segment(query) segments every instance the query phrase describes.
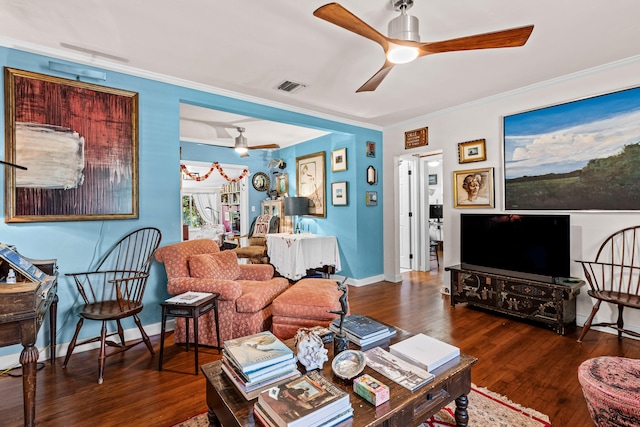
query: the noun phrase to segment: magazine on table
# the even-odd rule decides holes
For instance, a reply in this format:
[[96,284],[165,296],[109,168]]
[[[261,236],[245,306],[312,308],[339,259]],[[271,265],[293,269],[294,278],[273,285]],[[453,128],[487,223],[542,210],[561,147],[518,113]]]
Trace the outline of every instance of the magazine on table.
[[413,392],[428,383],[434,380],[435,375],[426,371],[395,356],[389,352],[379,347],[374,347],[364,352],[367,365],[376,371],[402,386]]
[[326,425],[338,415],[351,409],[349,394],[332,383],[316,371],[311,371],[295,380],[280,386],[271,388],[259,394],[258,403],[260,407],[278,426],[297,427],[313,427]]
[[177,295],[165,300],[166,303],[177,304],[192,304],[196,302],[206,298],[212,295],[212,293],[196,292],[190,291]]
[[279,362],[294,358],[294,352],[269,331],[264,331],[248,336],[225,341],[224,344],[224,351],[239,369],[245,373],[254,371]]
[[0,259],[6,261],[15,271],[31,281],[36,283],[44,281],[47,277],[45,273],[20,254],[9,247],[8,245],[0,243]]

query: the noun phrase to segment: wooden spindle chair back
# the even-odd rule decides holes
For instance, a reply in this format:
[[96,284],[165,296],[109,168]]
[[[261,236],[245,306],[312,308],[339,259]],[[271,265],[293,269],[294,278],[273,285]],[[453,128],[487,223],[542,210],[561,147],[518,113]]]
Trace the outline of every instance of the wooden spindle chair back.
[[[113,245],[98,263],[96,269],[88,272],[68,273],[74,280],[78,291],[84,302],[79,313],[79,319],[74,336],[70,342],[63,366],[66,367],[75,346],[101,341],[100,357],[99,384],[103,381],[104,366],[106,357],[125,351],[143,341],[153,356],[154,351],[138,317],[143,308],[143,298],[154,254],[160,243],[161,233],[157,228],[147,227],[131,232]],[[78,336],[84,320],[102,321],[101,336],[77,342]],[[120,320],[131,316],[141,332],[142,339],[129,344],[125,343],[124,332]],[[108,321],[115,321],[118,330],[107,334],[107,325]],[[119,334],[120,343],[106,338]],[[106,352],[106,345],[116,348],[111,353]]]
[[[592,326],[603,326],[610,327],[618,331],[618,337],[622,338],[623,333],[637,337],[640,337],[639,333],[624,328],[623,312],[625,307],[640,309],[640,226],[634,226],[617,231],[607,238],[600,247],[594,261],[579,261],[582,265],[584,273],[590,288],[587,293],[597,300],[578,340],[580,342]],[[592,323],[595,316],[599,309],[602,302],[614,304],[619,309],[616,322],[608,322]]]

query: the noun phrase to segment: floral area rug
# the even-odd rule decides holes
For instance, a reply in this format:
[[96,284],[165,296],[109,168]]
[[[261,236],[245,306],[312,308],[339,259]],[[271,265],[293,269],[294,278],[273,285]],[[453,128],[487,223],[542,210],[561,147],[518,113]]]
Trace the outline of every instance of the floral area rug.
[[[469,427],[551,427],[549,417],[532,409],[523,407],[513,402],[506,397],[477,386],[473,385],[471,392],[468,396]],[[455,408],[455,403],[451,403],[437,414],[424,422],[421,427],[456,427],[454,414]],[[207,414],[205,413],[193,417],[172,427],[209,427]]]

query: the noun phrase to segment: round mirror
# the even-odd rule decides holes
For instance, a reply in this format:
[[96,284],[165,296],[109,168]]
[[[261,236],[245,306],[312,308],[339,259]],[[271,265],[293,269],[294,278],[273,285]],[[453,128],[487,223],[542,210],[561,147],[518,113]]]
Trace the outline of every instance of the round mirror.
[[270,180],[268,176],[264,173],[262,172],[258,172],[253,175],[252,180],[252,184],[255,190],[263,192],[268,190],[270,186]]

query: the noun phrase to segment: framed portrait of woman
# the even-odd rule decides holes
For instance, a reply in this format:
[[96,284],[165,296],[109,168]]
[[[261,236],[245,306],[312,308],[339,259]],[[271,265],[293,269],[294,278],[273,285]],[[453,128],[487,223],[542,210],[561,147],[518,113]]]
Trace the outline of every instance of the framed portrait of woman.
[[321,217],[326,217],[326,200],[325,177],[325,152],[321,152],[298,157],[296,159],[296,190],[297,196],[308,197],[310,201],[309,215]]

